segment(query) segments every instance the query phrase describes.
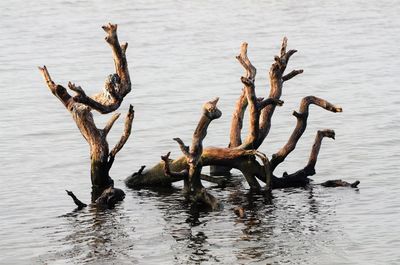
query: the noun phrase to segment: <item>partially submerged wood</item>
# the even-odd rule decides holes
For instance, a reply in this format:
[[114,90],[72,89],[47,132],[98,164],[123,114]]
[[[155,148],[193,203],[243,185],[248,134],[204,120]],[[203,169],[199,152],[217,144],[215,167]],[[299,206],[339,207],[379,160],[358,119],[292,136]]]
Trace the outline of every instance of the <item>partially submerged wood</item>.
[[[294,70],[285,76],[284,73],[290,58],[298,50],[291,50],[287,51],[287,38],[285,37],[282,42],[280,53],[280,56],[275,56],[275,61],[271,66],[269,71],[270,91],[267,100],[260,103],[259,112],[252,115],[250,113],[250,123],[255,119],[257,119],[258,125],[257,131],[250,129],[249,131],[249,135],[253,134],[252,140],[247,136],[248,141],[242,142],[241,137],[241,133],[243,125],[243,117],[248,105],[248,95],[244,88],[236,104],[232,118],[230,133],[230,141],[228,147],[232,148],[235,147],[243,149],[258,149],[261,145],[268,134],[271,127],[271,119],[275,110],[276,105],[280,106],[284,103],[280,99],[282,92],[283,83],[299,74],[303,73],[303,70]],[[225,168],[217,166],[211,166],[210,169],[212,175],[229,175],[230,168]],[[239,62],[249,62],[247,55],[247,43],[243,43],[241,47],[241,51],[239,56],[237,56]],[[277,100],[276,104],[264,104],[269,100]],[[254,69],[256,68],[250,64],[246,69]],[[238,58],[245,58],[242,60]],[[255,76],[255,69],[254,71],[254,78]]]
[[[334,138],[334,133],[331,129],[318,131],[308,164],[303,168],[291,174],[286,173],[280,178],[273,175],[275,168],[284,161],[287,156],[295,149],[296,145],[306,128],[310,105],[314,104],[331,112],[342,112],[341,108],[330,103],[323,99],[313,96],[304,97],[301,102],[299,111],[292,114],[297,118],[297,123],[293,132],[288,141],[277,153],[273,155],[271,161],[263,154],[257,150],[266,138],[271,128],[271,119],[276,107],[284,104],[281,99],[283,83],[304,72],[301,70],[294,70],[285,74],[289,60],[296,50],[287,50],[287,38],[285,37],[282,42],[280,56],[275,56],[275,60],[269,71],[270,89],[269,96],[265,99],[257,97],[255,87],[256,68],[252,65],[247,55],[248,43],[243,43],[239,54],[236,58],[245,70],[245,74],[241,77],[241,81],[244,86],[235,107],[231,123],[229,144],[227,148],[211,147],[201,147],[202,151],[201,155],[193,157],[191,151],[195,145],[190,149],[179,139],[177,139],[184,155],[174,160],[169,158],[170,153],[162,157],[163,161],[138,174],[133,174],[126,179],[126,185],[133,188],[150,186],[169,185],[173,182],[184,179],[186,189],[190,189],[189,174],[196,175],[196,181],[200,181],[199,173],[193,163],[201,162],[201,167],[211,166],[210,174],[230,176],[229,170],[233,168],[240,170],[251,188],[257,190],[261,188],[259,181],[265,183],[265,189],[307,186],[310,180],[308,177],[315,174],[315,166],[321,143],[324,137]],[[244,113],[249,108],[249,129],[246,138],[242,140],[241,132],[243,127]]]
[[70,191],[66,190],[67,194],[71,197],[76,205],[77,205],[78,209],[79,210],[85,208],[83,207],[87,207],[87,204],[84,203],[77,198],[72,191]]
[[[105,127],[101,129],[96,127],[91,110],[95,110],[103,114],[110,113],[118,109],[124,98],[131,90],[131,84],[126,57],[127,43],[120,45],[117,35],[117,25],[113,24],[109,24],[102,27],[107,34],[106,41],[110,46],[112,51],[116,73],[109,75],[106,80],[103,91],[89,97],[81,87],[69,82],[67,87],[75,93],[75,97],[70,95],[65,87],[54,82],[45,66],[39,68],[49,89],[63,104],[71,114],[78,128],[90,147],[92,194],[92,201],[100,205],[105,205],[112,208],[117,202],[123,200],[125,195],[123,191],[114,187],[114,182],[110,176],[109,173],[115,159],[116,154],[120,151],[130,136],[134,112],[132,105],[130,105],[125,121],[125,126],[124,131],[120,139],[113,149],[109,151],[107,136],[113,125],[120,115],[119,113],[113,115],[107,123]],[[73,194],[74,193],[66,191],[72,197],[75,203],[79,202]]]
[[338,180],[329,180],[320,184],[321,185],[325,187],[346,187],[357,188],[360,182],[358,180],[352,183],[349,183],[340,179],[336,179]]
[[202,166],[201,156],[203,152],[203,141],[207,134],[207,130],[209,125],[213,120],[221,117],[222,113],[217,107],[218,98],[208,102],[202,107],[202,115],[194,132],[190,149],[184,143],[180,138],[173,138],[178,143],[180,148],[186,159],[186,162],[189,166],[189,170],[186,169],[179,172],[170,171],[168,158],[169,152],[166,157],[161,157],[165,164],[164,167],[164,174],[171,177],[177,177],[182,176],[184,181],[184,193],[194,202],[199,202],[210,207],[210,208],[214,210],[219,208],[219,204],[216,198],[207,192],[201,182],[201,172],[203,165]]
[[271,164],[271,170],[274,171],[277,166],[284,161],[287,156],[294,150],[298,141],[303,134],[306,128],[307,124],[307,120],[309,113],[309,105],[314,104],[329,111],[336,113],[337,112],[342,112],[342,108],[334,105],[323,99],[313,96],[309,96],[302,99],[300,106],[299,112],[294,111],[292,116],[295,116],[297,120],[296,126],[287,143],[276,153],[272,155]]

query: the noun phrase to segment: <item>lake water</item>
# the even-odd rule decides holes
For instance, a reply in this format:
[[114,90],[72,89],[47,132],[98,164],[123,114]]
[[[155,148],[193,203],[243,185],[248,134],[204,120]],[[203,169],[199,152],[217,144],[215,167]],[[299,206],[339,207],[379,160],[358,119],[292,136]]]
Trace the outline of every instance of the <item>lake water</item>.
[[[0,194],[0,264],[341,264],[400,264],[400,202],[399,198],[400,152],[400,56],[400,5],[398,1],[160,1],[1,1],[0,36],[0,159],[1,163]],[[344,188],[329,189],[316,186],[306,189],[274,190],[272,202],[249,193],[245,184],[242,188],[210,189],[225,205],[222,211],[208,213],[192,211],[183,201],[179,189],[171,191],[131,190],[124,186],[123,179],[143,165],[158,163],[161,155],[171,150],[174,158],[181,153],[172,138],[179,137],[189,142],[203,103],[219,95],[223,117],[211,124],[204,146],[226,146],[232,109],[242,87],[239,79],[243,71],[234,58],[243,40],[249,42],[249,57],[258,70],[257,89],[258,96],[266,96],[268,89],[267,73],[284,35],[288,37],[288,46],[299,51],[290,62],[288,69],[305,69],[304,74],[286,83],[282,95],[285,104],[275,112],[271,132],[260,150],[270,155],[286,142],[296,121],[291,112],[298,108],[301,98],[308,95],[319,96],[343,107],[344,113],[334,114],[316,107],[311,108],[308,127],[296,149],[277,170],[278,174],[294,171],[305,166],[316,130],[329,127],[336,131],[336,141],[325,139],[313,178],[316,183],[335,178],[361,182],[359,190]],[[36,67],[46,64],[56,83],[65,84],[73,80],[91,94],[100,90],[106,76],[114,71],[111,54],[100,26],[110,21],[119,24],[120,41],[129,41],[128,60],[134,89],[125,99],[120,111],[126,113],[129,103],[134,104],[136,113],[131,137],[116,159],[112,171],[116,186],[124,189],[127,196],[113,211],[99,211],[88,208],[75,213],[73,203],[63,190],[70,189],[84,202],[90,201],[89,150],[69,114],[46,87]],[[122,118],[114,127],[109,137],[111,146],[117,141],[124,127]],[[234,206],[244,206],[248,218],[240,219],[231,211]],[[95,119],[100,128],[107,119],[96,113]]]

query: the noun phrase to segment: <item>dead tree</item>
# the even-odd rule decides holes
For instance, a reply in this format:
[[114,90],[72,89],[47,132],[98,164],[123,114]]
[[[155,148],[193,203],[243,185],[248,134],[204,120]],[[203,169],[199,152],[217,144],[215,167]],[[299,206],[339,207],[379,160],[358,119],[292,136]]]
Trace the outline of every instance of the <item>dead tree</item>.
[[[229,145],[225,148],[211,147],[204,148],[200,158],[201,166],[212,166],[211,171],[220,175],[225,175],[232,168],[240,170],[252,189],[259,190],[260,185],[257,179],[266,184],[264,189],[305,186],[309,183],[309,176],[315,175],[315,165],[323,136],[333,138],[335,133],[331,130],[323,130],[318,132],[308,163],[306,167],[292,174],[285,173],[281,179],[273,175],[275,168],[294,150],[296,145],[306,128],[310,103],[332,112],[342,112],[341,108],[330,103],[323,99],[312,96],[305,97],[301,102],[299,111],[293,113],[297,120],[295,128],[287,143],[269,160],[266,156],[257,150],[266,138],[271,128],[271,119],[276,107],[284,104],[280,99],[284,83],[302,73],[304,70],[294,70],[289,73],[285,74],[286,67],[292,55],[298,51],[294,50],[287,51],[287,40],[285,36],[281,46],[280,55],[275,57],[269,72],[270,86],[269,98],[265,99],[256,97],[255,86],[256,69],[251,63],[247,56],[247,43],[242,44],[240,53],[236,58],[245,70],[245,75],[240,78],[244,87],[235,107],[231,124]],[[125,181],[127,186],[133,188],[149,186],[166,186],[176,181],[184,179],[191,167],[186,155],[174,160],[169,159],[169,154],[162,159],[167,163],[161,162],[147,170],[142,170],[129,176]],[[249,111],[249,131],[247,137],[242,141],[241,133],[243,125],[243,118],[247,108]],[[209,181],[216,182],[210,177],[200,177]],[[257,161],[257,157],[261,159],[262,164]]]
[[[78,128],[90,147],[91,169],[90,173],[92,185],[92,202],[110,207],[114,206],[116,202],[123,200],[125,195],[123,191],[114,187],[114,183],[109,173],[114,161],[116,155],[122,148],[130,136],[134,112],[132,105],[130,105],[125,121],[125,128],[120,140],[110,152],[107,140],[107,136],[113,125],[120,115],[119,113],[115,113],[107,123],[105,127],[100,129],[96,127],[91,110],[95,110],[103,114],[110,113],[118,109],[124,98],[131,90],[131,84],[126,57],[126,51],[128,44],[120,44],[117,35],[117,24],[109,24],[102,27],[106,34],[105,40],[111,46],[116,73],[109,75],[106,80],[103,91],[89,97],[81,87],[69,82],[67,87],[76,94],[72,97],[64,86],[54,83],[45,65],[39,68],[43,76],[48,87],[53,95],[57,97],[71,114]],[[81,209],[84,205],[74,196],[72,192],[67,192],[74,200]]]

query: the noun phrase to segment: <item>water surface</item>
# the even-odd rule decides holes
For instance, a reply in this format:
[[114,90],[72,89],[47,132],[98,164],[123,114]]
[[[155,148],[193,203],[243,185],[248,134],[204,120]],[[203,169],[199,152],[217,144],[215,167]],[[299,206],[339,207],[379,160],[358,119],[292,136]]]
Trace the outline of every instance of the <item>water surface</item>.
[[[263,1],[72,1],[1,1],[0,38],[0,155],[1,167],[0,264],[111,264],[359,264],[400,264],[398,178],[400,171],[400,114],[399,78],[400,6],[397,1]],[[285,105],[275,111],[271,132],[260,150],[270,155],[286,142],[296,121],[291,112],[297,108],[302,97],[309,95],[319,96],[343,107],[344,113],[334,114],[312,106],[307,129],[296,149],[277,170],[278,174],[294,171],[305,166],[316,130],[329,127],[336,131],[336,141],[324,140],[314,178],[316,183],[335,178],[361,181],[360,190],[320,188],[275,190],[271,200],[248,192],[246,184],[238,188],[210,189],[225,205],[223,211],[208,213],[191,210],[184,202],[178,190],[128,190],[123,183],[124,178],[142,166],[157,163],[161,154],[171,151],[174,158],[181,153],[172,138],[177,136],[189,142],[204,102],[219,95],[223,117],[211,124],[205,145],[224,146],[228,143],[229,122],[236,98],[240,95],[242,69],[234,58],[243,40],[249,42],[249,56],[258,70],[257,89],[258,96],[266,96],[268,90],[267,71],[284,35],[289,38],[289,47],[299,51],[292,59],[287,70],[304,68],[304,74],[286,83],[282,95]],[[68,113],[46,87],[36,67],[46,64],[55,81],[65,85],[69,80],[79,84],[90,94],[100,90],[106,76],[113,72],[113,63],[100,26],[110,21],[119,24],[120,41],[129,41],[128,58],[134,88],[119,111],[127,112],[129,102],[134,105],[136,113],[131,137],[116,159],[112,171],[117,187],[123,187],[127,195],[124,202],[111,211],[97,211],[91,208],[78,212],[63,189],[71,189],[83,201],[90,201],[89,154],[88,147]],[[109,142],[114,145],[123,129],[122,118],[110,133]],[[247,218],[239,219],[231,208],[241,205],[247,210]],[[108,118],[95,114],[96,123],[101,127]]]

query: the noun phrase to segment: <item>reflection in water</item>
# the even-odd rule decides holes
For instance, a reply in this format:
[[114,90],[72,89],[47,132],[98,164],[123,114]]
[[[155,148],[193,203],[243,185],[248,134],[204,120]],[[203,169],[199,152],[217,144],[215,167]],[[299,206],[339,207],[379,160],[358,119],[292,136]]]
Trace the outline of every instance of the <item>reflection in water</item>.
[[[344,264],[400,264],[398,177],[400,170],[399,133],[399,68],[400,6],[396,0],[378,1],[314,1],[200,1],[93,1],[70,0],[56,1],[17,1],[0,1],[2,15],[0,41],[1,110],[0,121],[2,174],[0,178],[2,211],[0,218],[0,264],[11,264],[48,263],[101,263],[97,255],[117,263],[185,264],[191,257],[225,264],[260,263]],[[303,75],[285,84],[282,98],[286,104],[274,113],[271,134],[260,150],[270,155],[286,142],[294,125],[292,110],[297,108],[302,97],[308,95],[321,96],[345,107],[344,115],[334,116],[316,109],[312,111],[306,132],[287,162],[280,170],[294,171],[303,166],[316,131],[322,128],[336,129],[338,141],[324,141],[315,178],[319,182],[332,178],[361,179],[362,193],[341,189],[329,190],[316,186],[311,189],[274,190],[272,202],[265,202],[262,196],[247,194],[244,187],[237,195],[233,188],[211,190],[226,207],[219,212],[192,213],[183,202],[179,192],[172,191],[170,195],[154,192],[125,190],[127,197],[114,211],[95,212],[91,209],[56,218],[73,206],[62,189],[69,188],[80,194],[89,194],[88,160],[86,146],[67,113],[49,93],[35,66],[47,64],[60,84],[75,81],[90,93],[103,85],[104,77],[112,71],[110,50],[102,39],[104,35],[99,26],[109,21],[119,23],[121,40],[129,42],[129,61],[134,91],[121,110],[132,103],[137,111],[133,136],[127,143],[113,170],[117,186],[123,187],[122,178],[145,163],[149,167],[162,154],[171,151],[176,155],[181,153],[171,137],[191,137],[200,105],[211,97],[220,96],[223,118],[210,129],[205,146],[222,146],[227,145],[231,114],[242,86],[238,80],[242,72],[234,58],[242,41],[247,41],[251,46],[251,57],[259,71],[257,93],[265,97],[268,92],[268,68],[279,49],[279,42],[284,35],[288,36],[290,47],[300,50],[290,66],[306,69]],[[245,208],[247,218],[239,218],[231,210],[238,206]],[[110,142],[118,141],[121,131],[116,127],[109,135]]]
[[[250,262],[267,262],[274,263],[286,262],[293,263],[294,256],[302,262],[312,262],[313,256],[301,255],[301,258],[297,257],[299,253],[313,253],[330,247],[330,237],[337,237],[335,225],[326,222],[326,215],[330,214],[329,207],[322,206],[325,210],[320,212],[320,202],[315,198],[314,187],[309,187],[305,189],[288,189],[275,192],[276,196],[272,197],[263,193],[256,193],[234,187],[223,189],[212,188],[211,192],[224,204],[224,209],[218,212],[205,212],[187,205],[179,191],[175,190],[168,194],[157,192],[153,193],[155,201],[159,201],[158,206],[166,223],[164,228],[174,239],[176,243],[173,249],[175,262],[181,264],[187,264],[189,260],[195,264],[202,262],[231,262],[243,264]],[[236,207],[242,207],[245,212],[245,217],[237,217],[232,210]],[[317,247],[316,242],[322,245]]]
[[120,211],[120,204],[114,209],[110,210],[106,209],[101,209],[94,206],[90,206],[86,209],[80,210],[75,210],[72,212],[58,217],[63,219],[64,225],[69,228],[68,231],[63,231],[66,235],[60,240],[64,249],[59,249],[42,259],[51,260],[67,259],[77,263],[101,264],[114,262],[119,259],[119,264],[124,261],[134,261],[129,257],[128,252],[132,249],[134,242],[129,239],[129,229],[133,225],[123,211]]
[[[73,211],[58,218],[61,222],[58,236],[48,234],[48,238],[53,238],[55,249],[48,254],[40,257],[40,261],[63,261],[68,260],[76,263],[103,264],[118,262],[118,264],[147,263],[150,258],[151,263],[180,264],[220,263],[245,264],[251,263],[272,264],[314,264],[317,258],[329,253],[333,243],[341,238],[340,229],[330,216],[334,213],[336,202],[325,200],[326,189],[316,186],[311,186],[304,189],[286,189],[274,191],[272,197],[263,193],[255,193],[237,186],[233,186],[223,189],[210,187],[210,192],[223,203],[225,209],[215,212],[208,212],[190,205],[186,202],[179,189],[166,189],[129,191],[126,201],[112,210],[102,210],[92,207],[79,211]],[[123,209],[132,197],[141,208],[133,212],[127,212]],[[241,217],[236,215],[233,210],[236,206],[243,208],[245,215]],[[150,205],[156,208],[160,215],[160,219],[153,215],[155,208],[145,208]],[[153,250],[153,245],[158,247]]]

